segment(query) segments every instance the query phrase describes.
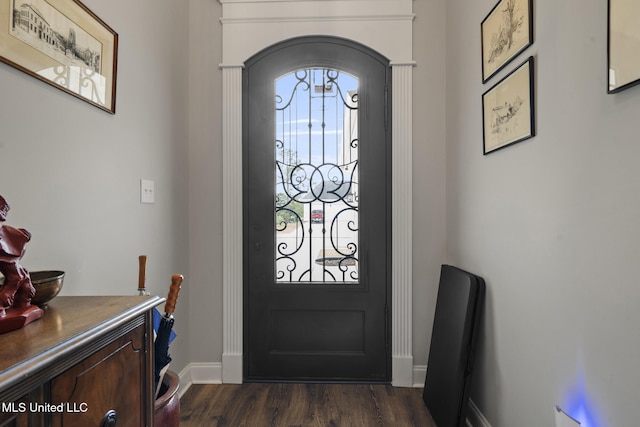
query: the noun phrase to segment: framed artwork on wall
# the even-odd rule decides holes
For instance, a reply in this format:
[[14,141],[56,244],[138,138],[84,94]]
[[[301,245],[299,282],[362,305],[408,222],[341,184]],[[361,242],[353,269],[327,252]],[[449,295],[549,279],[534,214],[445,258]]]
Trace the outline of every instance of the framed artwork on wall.
[[608,70],[608,94],[616,93],[640,83],[640,2],[632,0],[608,0],[608,56],[607,60]]
[[533,0],[500,0],[489,13],[481,23],[482,73],[482,81],[485,83],[518,55],[533,43]]
[[118,35],[110,27],[78,0],[0,0],[0,60],[40,80],[110,113],[115,115],[115,105]]
[[534,59],[532,55],[509,74],[482,95],[483,113],[483,154],[488,154],[497,150],[533,137],[535,133],[534,100]]

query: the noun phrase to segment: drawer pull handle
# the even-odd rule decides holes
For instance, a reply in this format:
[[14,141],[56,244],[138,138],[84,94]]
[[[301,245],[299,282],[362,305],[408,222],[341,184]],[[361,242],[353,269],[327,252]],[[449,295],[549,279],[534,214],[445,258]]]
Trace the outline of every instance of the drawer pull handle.
[[117,415],[115,410],[109,410],[104,416],[101,424],[100,427],[116,427]]

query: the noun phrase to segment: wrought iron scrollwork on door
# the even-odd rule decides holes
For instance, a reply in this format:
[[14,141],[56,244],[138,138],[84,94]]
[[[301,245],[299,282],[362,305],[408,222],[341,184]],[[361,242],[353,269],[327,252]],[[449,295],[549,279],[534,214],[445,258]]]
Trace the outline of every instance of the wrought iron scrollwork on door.
[[359,236],[358,231],[359,214],[358,149],[358,80],[346,73],[324,68],[301,69],[276,80],[275,188],[276,278],[277,282],[336,283],[358,283]]

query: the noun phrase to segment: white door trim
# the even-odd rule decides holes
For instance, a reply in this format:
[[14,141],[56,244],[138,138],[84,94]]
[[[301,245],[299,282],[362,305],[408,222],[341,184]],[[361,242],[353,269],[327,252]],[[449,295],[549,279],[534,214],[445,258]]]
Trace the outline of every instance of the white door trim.
[[[411,59],[412,0],[336,0],[330,3],[337,7],[327,15],[318,15],[311,2],[303,0],[264,1],[260,0],[221,0],[223,7],[223,62],[221,66],[223,77],[223,302],[223,334],[222,379],[224,383],[243,383],[243,290],[242,175],[242,73],[244,60],[275,42],[298,36],[319,34],[349,38],[376,50],[390,59],[392,68],[392,306],[392,382],[394,386],[411,387],[413,383],[412,325],[412,82],[414,63]],[[301,8],[293,7],[299,2]]]

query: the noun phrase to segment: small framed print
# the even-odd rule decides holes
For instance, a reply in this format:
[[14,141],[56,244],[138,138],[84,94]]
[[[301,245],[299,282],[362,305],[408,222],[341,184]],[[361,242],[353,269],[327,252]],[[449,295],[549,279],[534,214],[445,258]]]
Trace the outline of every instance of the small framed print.
[[608,94],[616,93],[640,83],[640,27],[640,2],[632,0],[608,0],[608,7]]
[[482,81],[485,83],[529,46],[533,43],[533,0],[500,0],[489,13],[481,23],[482,59]]
[[529,57],[526,61],[482,95],[483,113],[483,154],[488,154],[497,150],[533,137],[535,133],[534,106],[534,57]]

